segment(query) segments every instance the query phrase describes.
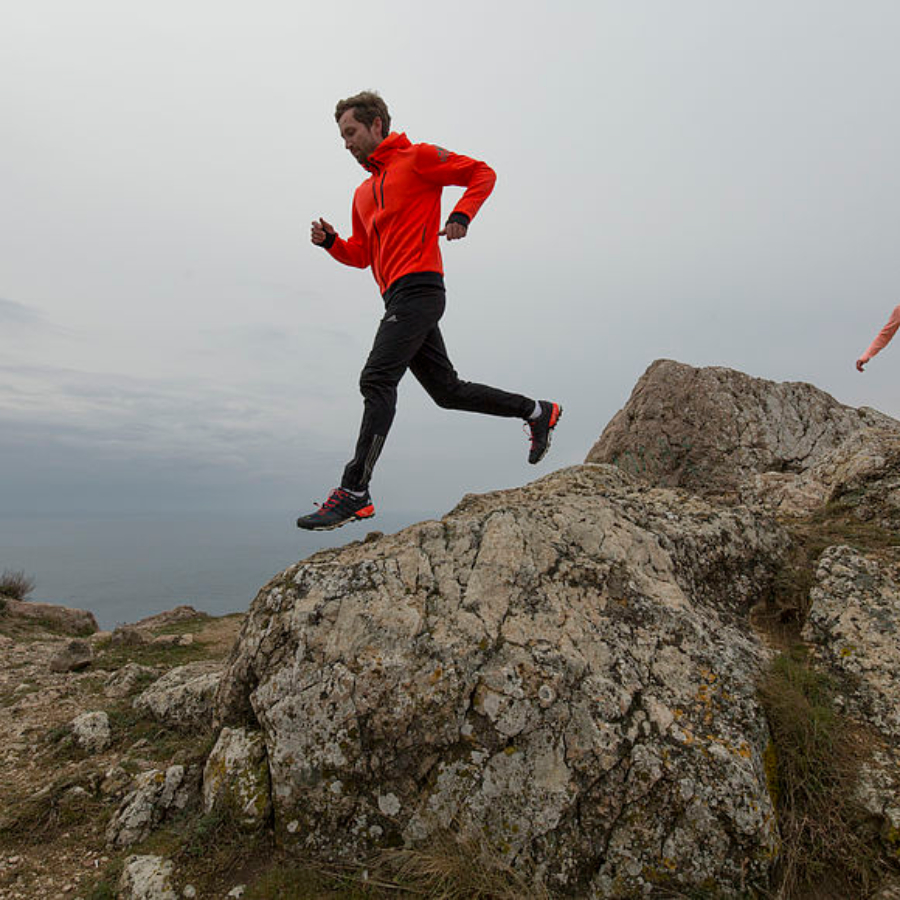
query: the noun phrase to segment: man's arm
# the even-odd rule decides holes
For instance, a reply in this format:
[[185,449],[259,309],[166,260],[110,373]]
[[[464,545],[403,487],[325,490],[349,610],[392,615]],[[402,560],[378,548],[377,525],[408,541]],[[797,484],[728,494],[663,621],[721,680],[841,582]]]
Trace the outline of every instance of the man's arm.
[[856,361],[856,369],[861,372],[864,371],[864,366],[879,352],[887,345],[894,336],[900,326],[900,306],[896,306],[887,323],[881,330],[865,353]]
[[469,224],[492,191],[496,181],[496,173],[484,162],[428,144],[421,144],[417,146],[416,170],[423,178],[443,186],[464,186],[466,190],[448,217],[445,227],[440,233],[450,240],[461,238],[466,235]]

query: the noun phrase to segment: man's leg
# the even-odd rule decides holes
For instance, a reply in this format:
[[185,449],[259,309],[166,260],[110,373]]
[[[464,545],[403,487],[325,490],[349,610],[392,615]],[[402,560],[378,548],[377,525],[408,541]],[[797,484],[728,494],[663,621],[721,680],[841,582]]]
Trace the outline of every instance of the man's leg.
[[486,385],[461,380],[449,359],[440,329],[436,324],[408,367],[438,405],[444,408],[475,412],[503,417],[520,418],[528,422],[531,432],[531,448],[528,461],[534,464],[541,460],[549,448],[552,433],[562,413],[562,409],[558,404],[547,401],[535,401],[520,394],[512,393]]
[[360,378],[360,388],[364,398],[364,411],[354,457],[345,468],[340,487],[334,490],[318,511],[297,520],[298,527],[313,530],[323,530],[339,527],[350,520],[374,517],[374,508],[368,493],[368,486],[374,466],[382,450],[395,414],[398,384],[426,338],[442,315],[444,307],[444,289],[429,287],[420,287],[401,292],[388,302],[370,353]]
[[489,386],[460,379],[448,356],[440,329],[436,324],[422,344],[419,351],[409,365],[410,370],[436,403],[443,408],[476,412],[495,416],[528,419],[535,408],[535,401],[520,394],[512,393]]

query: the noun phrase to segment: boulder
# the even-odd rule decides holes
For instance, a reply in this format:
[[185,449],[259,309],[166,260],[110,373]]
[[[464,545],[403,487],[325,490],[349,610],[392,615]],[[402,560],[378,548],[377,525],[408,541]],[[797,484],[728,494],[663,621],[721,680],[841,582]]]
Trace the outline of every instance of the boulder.
[[186,768],[180,765],[172,765],[165,772],[155,769],[142,773],[135,778],[134,788],[125,797],[107,827],[106,836],[107,843],[114,847],[128,847],[144,839],[168,818],[183,809],[197,797],[199,789],[199,769],[195,767]]
[[162,857],[151,855],[133,855],[126,859],[120,880],[118,897],[122,900],[177,900],[177,894],[173,885],[174,866],[172,862]]
[[88,667],[93,662],[93,650],[91,644],[87,641],[79,639],[72,639],[56,652],[51,659],[49,665],[51,672],[64,673],[80,671]]
[[795,475],[809,468],[863,427],[877,426],[898,432],[900,422],[872,409],[847,407],[811,384],[792,382],[778,383],[722,367],[697,368],[670,360],[655,360],[637,383],[625,407],[615,415],[589,453],[585,461],[617,465],[644,482],[664,486],[679,486],[703,493],[729,495],[739,491],[748,479],[763,473]]
[[769,593],[789,540],[776,523],[747,509],[717,507],[682,492],[642,487],[611,466],[585,465],[557,472],[523,488],[467,498],[442,521],[422,523],[393,536],[319,553],[270,581],[253,602],[219,690],[216,720],[232,725],[258,724],[268,747],[276,831],[285,844],[326,858],[353,861],[387,845],[423,846],[451,828],[479,834],[509,863],[572,895],[597,897],[639,895],[660,884],[688,892],[713,883],[727,896],[767,882],[779,841],[762,757],[770,737],[754,686],[769,653],[746,625],[748,609]]
[[172,669],[140,694],[132,703],[135,709],[149,714],[161,722],[178,727],[208,727],[212,724],[213,703],[222,673],[222,666],[218,663],[204,661],[192,663]]
[[270,781],[264,735],[260,732],[254,732],[241,728],[232,729],[227,727],[222,729],[216,744],[205,765],[203,781],[203,796],[206,813],[215,809],[227,811],[243,827],[249,830],[256,830],[265,824],[271,812]]
[[51,632],[71,635],[86,636],[94,633],[99,629],[94,616],[88,611],[52,604],[17,600],[12,598],[3,598],[3,606],[2,613],[5,618],[42,627]]
[[72,734],[76,745],[88,752],[101,752],[107,749],[111,743],[111,732],[109,718],[106,712],[100,711],[86,712],[76,717],[71,723]]

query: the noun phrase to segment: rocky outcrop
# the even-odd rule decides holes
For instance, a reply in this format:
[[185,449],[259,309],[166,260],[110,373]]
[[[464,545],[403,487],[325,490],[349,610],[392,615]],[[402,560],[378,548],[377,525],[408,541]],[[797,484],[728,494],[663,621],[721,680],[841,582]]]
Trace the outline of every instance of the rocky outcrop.
[[840,404],[828,394],[806,383],[777,383],[721,367],[697,368],[670,360],[656,360],[638,381],[625,407],[616,414],[587,456],[586,462],[612,463],[645,482],[663,486],[677,486],[704,493],[734,495],[753,477],[765,473],[795,475],[809,469],[862,428],[874,426],[898,432],[900,422],[871,409],[857,409]]
[[776,827],[762,759],[769,738],[754,686],[767,652],[745,626],[747,612],[769,589],[788,539],[774,523],[744,509],[717,508],[681,492],[639,487],[614,467],[587,465],[557,472],[524,488],[467,498],[442,521],[422,523],[397,535],[318,554],[271,581],[255,599],[218,695],[218,720],[230,724],[257,723],[266,735],[276,827],[283,841],[324,856],[352,860],[397,841],[416,846],[453,827],[481,834],[504,859],[570,893],[602,897],[639,893],[660,882],[687,889],[714,882],[726,895],[765,881],[778,849]]
[[0,615],[13,623],[17,622],[31,626],[39,626],[53,633],[80,636],[86,636],[99,631],[94,615],[88,611],[53,604],[25,601],[3,597],[0,606]]

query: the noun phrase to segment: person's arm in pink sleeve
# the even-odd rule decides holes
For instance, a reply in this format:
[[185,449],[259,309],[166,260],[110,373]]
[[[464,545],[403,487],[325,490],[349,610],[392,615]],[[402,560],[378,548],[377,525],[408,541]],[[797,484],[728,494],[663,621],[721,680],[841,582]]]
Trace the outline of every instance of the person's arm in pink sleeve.
[[858,371],[862,372],[866,364],[889,343],[894,336],[900,326],[900,306],[896,306],[888,321],[878,334],[864,354],[856,361],[856,367]]

